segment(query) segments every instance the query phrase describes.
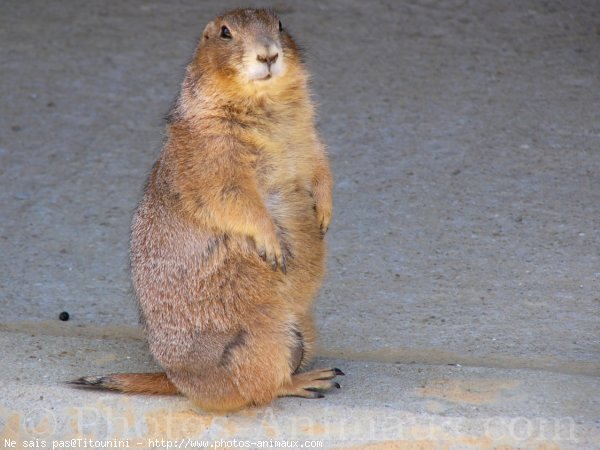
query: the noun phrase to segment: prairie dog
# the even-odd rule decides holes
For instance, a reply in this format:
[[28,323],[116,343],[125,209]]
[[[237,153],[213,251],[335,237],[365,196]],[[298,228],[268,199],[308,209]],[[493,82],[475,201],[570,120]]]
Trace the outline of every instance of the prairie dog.
[[133,284],[150,350],[165,373],[139,374],[118,374],[80,378],[75,384],[130,392],[149,393],[182,393],[204,410],[229,411],[252,405],[265,405],[278,396],[322,397],[323,392],[340,385],[332,380],[343,372],[334,368],[300,373],[314,354],[315,331],[311,308],[324,274],[325,246],[324,237],[332,215],[332,178],[325,150],[317,134],[305,70],[297,46],[274,12],[262,9],[237,9],[216,18],[207,25],[183,81],[179,97],[168,117],[166,143],[150,174],[142,200],[133,218],[130,252]]

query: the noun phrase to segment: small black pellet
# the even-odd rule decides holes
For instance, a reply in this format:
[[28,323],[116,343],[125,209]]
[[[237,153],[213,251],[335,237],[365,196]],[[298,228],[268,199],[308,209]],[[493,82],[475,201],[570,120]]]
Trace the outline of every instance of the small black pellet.
[[70,316],[69,317],[69,313],[65,311],[64,311],[59,314],[59,319],[62,321],[68,321]]

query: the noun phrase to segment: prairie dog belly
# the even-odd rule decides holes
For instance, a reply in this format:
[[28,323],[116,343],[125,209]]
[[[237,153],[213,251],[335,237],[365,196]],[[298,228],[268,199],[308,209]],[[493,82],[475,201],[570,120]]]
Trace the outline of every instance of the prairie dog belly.
[[288,299],[301,310],[306,308],[317,291],[325,272],[325,259],[326,253],[325,244],[315,212],[315,202],[310,191],[299,184],[292,183],[286,188],[282,188],[272,191],[265,196],[265,203],[276,224],[281,240],[289,257],[287,275],[281,279],[283,297]]
[[276,225],[280,232],[285,235],[294,242],[287,242],[295,246],[296,241],[303,241],[304,244],[308,244],[313,241],[322,241],[315,213],[315,203],[311,193],[307,185],[298,180],[287,183],[287,185],[270,187],[263,196],[264,202]]

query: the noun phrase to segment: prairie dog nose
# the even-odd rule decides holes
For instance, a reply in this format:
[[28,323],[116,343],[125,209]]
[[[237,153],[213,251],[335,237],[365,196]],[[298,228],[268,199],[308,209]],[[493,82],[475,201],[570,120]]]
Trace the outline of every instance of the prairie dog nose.
[[277,61],[279,53],[276,53],[272,54],[267,51],[261,54],[257,54],[257,59],[259,62],[266,63],[268,67],[269,67]]

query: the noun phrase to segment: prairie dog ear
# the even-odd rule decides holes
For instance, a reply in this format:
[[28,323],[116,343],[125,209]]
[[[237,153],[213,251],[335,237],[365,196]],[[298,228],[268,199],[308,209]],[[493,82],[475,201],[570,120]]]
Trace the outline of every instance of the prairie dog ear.
[[211,38],[214,38],[216,34],[215,33],[215,25],[214,21],[210,21],[206,26],[203,32],[202,37],[202,42],[205,42]]

